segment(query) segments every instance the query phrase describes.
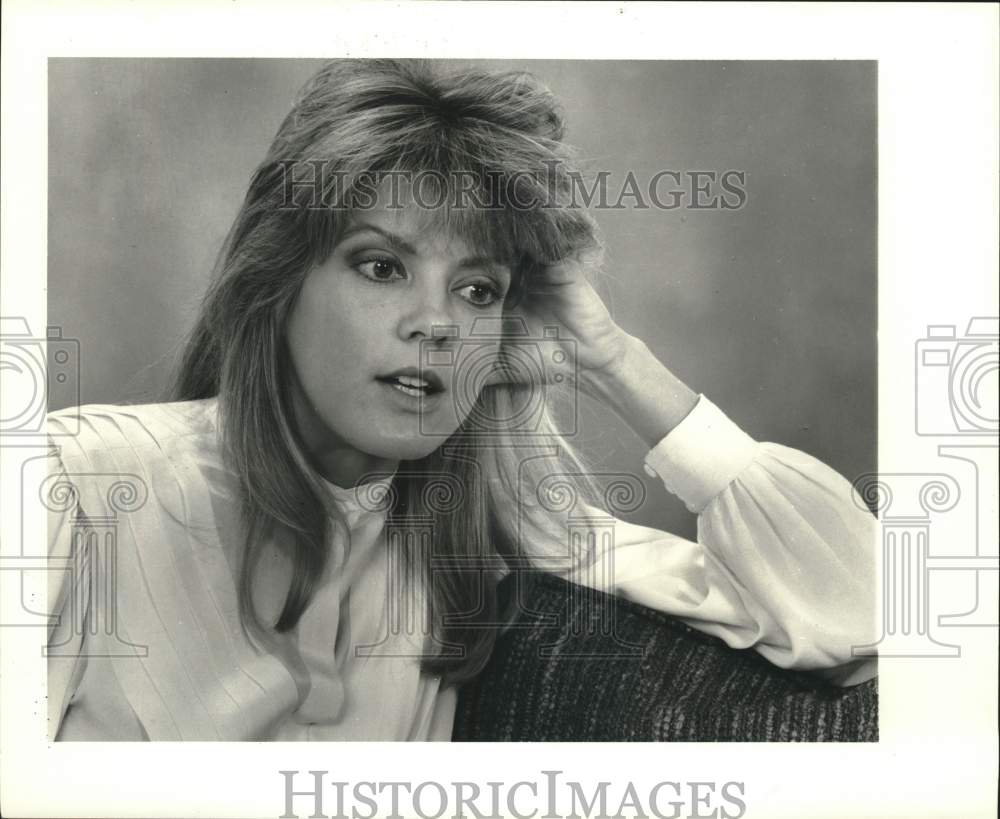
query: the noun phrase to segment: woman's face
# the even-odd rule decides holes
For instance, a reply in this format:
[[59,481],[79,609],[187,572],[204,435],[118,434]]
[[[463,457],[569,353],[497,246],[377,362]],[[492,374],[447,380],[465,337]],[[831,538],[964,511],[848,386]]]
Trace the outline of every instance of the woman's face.
[[477,339],[474,345],[467,344],[474,320],[500,317],[511,278],[510,269],[475,255],[460,238],[423,230],[410,207],[355,211],[331,256],[308,274],[291,314],[288,329],[288,344],[300,391],[296,397],[304,438],[318,458],[364,455],[382,459],[413,460],[431,453],[458,427],[468,410],[468,384],[456,391],[452,376],[471,352],[480,364],[491,347],[494,357],[500,341]]

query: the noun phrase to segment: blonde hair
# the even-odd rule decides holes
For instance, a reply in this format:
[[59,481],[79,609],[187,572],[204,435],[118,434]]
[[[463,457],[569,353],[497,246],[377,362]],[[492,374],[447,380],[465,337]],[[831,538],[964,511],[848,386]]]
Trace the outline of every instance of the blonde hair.
[[[511,301],[522,299],[544,266],[599,243],[594,222],[585,212],[565,205],[570,192],[571,152],[562,142],[563,123],[552,93],[526,73],[444,72],[423,61],[341,60],[326,64],[303,88],[252,178],[247,195],[220,253],[215,276],[185,350],[173,395],[178,401],[218,396],[225,459],[240,481],[246,546],[240,576],[240,611],[245,630],[255,641],[293,628],[308,605],[328,560],[328,530],[341,515],[305,454],[289,403],[291,366],[285,345],[285,325],[306,274],[329,255],[370,174],[435,172],[432,178],[445,187],[442,206],[426,210],[425,217],[458,234],[477,252],[512,267]],[[535,413],[531,439],[503,429],[484,435],[473,418],[509,418],[529,399],[531,386],[496,385],[483,388],[470,415],[453,437],[425,458],[402,464],[393,481],[391,521],[419,513],[433,520],[434,556],[446,569],[435,568],[428,600],[436,643],[453,649],[423,658],[423,667],[452,683],[472,677],[488,660],[502,619],[496,604],[497,558],[506,569],[525,569],[516,522],[517,511],[536,518],[544,512],[529,496],[560,459],[559,472],[579,476],[582,495],[593,502],[597,491],[546,404]],[[288,538],[294,565],[292,580],[277,623],[261,624],[250,594],[255,563],[267,539]],[[437,475],[462,488],[458,510],[433,502]],[[317,185],[290,185],[288,173],[325,170]],[[489,208],[467,207],[454,184],[461,174],[466,195],[490,202]],[[407,555],[426,583],[431,568]]]

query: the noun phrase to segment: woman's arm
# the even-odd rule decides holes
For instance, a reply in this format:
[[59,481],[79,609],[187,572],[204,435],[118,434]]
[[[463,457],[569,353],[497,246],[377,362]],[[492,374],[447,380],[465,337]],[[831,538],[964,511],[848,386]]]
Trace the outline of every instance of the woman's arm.
[[650,448],[654,447],[688,415],[698,402],[698,395],[666,368],[640,339],[626,335],[619,355],[602,368],[581,369],[579,385],[581,391],[609,406],[643,439]]
[[[810,455],[780,445],[753,441],[704,396],[695,396],[694,406],[677,422],[686,402],[674,402],[678,382],[668,373],[642,385],[610,380],[602,386],[609,400],[647,441],[668,428],[644,459],[647,472],[656,476],[698,516],[698,544],[656,530],[619,521],[615,525],[613,592],[685,619],[689,624],[721,638],[735,648],[753,648],[778,666],[819,672],[833,682],[850,686],[876,675],[875,658],[855,656],[854,648],[875,642],[877,520],[858,502],[848,481]],[[664,412],[657,416],[657,400],[663,400]]]
[[642,342],[617,326],[584,273],[598,259],[591,253],[549,267],[545,281],[535,287],[530,307],[521,311],[540,337],[542,325],[556,323],[567,353],[575,356],[578,389],[613,408],[651,448],[645,465],[698,516],[698,544],[659,531],[618,521],[615,530],[615,575],[610,590],[675,615],[739,648],[753,647],[777,666],[822,671],[836,683],[853,684],[875,675],[874,659],[854,656],[854,648],[875,642],[877,522],[858,502],[848,481],[816,459],[788,447],[754,441],[712,404],[675,377]]
[[[690,588],[704,588],[704,598],[684,614],[688,622],[739,647],[754,647],[776,665],[820,671],[838,684],[853,684],[876,675],[875,660],[855,657],[853,647],[873,644],[875,620],[875,557],[878,540],[877,521],[857,504],[847,481],[820,461],[790,448],[753,441],[705,397],[699,397],[671,373],[639,339],[629,339],[624,357],[613,367],[581,375],[580,389],[613,408],[650,447],[645,465],[698,516],[698,543],[705,549],[699,578],[690,578]],[[656,571],[616,585],[615,590],[643,604],[676,609],[676,604],[663,598]],[[632,543],[644,535],[632,531]],[[623,544],[616,544],[620,564]]]

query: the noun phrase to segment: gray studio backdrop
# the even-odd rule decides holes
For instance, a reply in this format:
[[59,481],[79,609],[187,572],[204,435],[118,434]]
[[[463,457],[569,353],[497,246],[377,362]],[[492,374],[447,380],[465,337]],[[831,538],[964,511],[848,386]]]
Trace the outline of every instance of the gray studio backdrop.
[[[808,451],[851,479],[876,465],[876,63],[822,61],[794,62],[488,61],[490,67],[528,69],[542,78],[563,102],[569,139],[596,170],[610,171],[609,190],[616,191],[630,169],[642,181],[662,170],[745,171],[746,204],[738,209],[640,209],[628,198],[624,209],[597,212],[608,246],[607,280],[601,284],[619,324],[643,339],[687,383],[710,397],[753,436]],[[48,322],[79,341],[81,403],[143,403],[162,400],[183,334],[191,325],[218,249],[242,199],[249,179],[301,84],[321,63],[306,60],[56,59],[49,62]],[[634,472],[648,482],[649,500],[631,519],[691,537],[695,531],[691,515],[642,473],[643,445],[614,415],[588,403],[581,418],[582,447],[599,470]]]

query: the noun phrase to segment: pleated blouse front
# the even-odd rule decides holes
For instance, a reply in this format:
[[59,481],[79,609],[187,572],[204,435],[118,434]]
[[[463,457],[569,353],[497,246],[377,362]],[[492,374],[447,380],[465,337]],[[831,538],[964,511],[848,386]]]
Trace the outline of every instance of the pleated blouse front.
[[[49,640],[49,719],[60,740],[449,740],[454,710],[454,690],[439,691],[439,678],[421,673],[417,657],[424,649],[418,622],[408,631],[393,627],[387,585],[400,575],[382,536],[385,506],[377,501],[392,475],[366,486],[367,496],[327,483],[345,515],[348,528],[334,527],[329,541],[331,557],[316,594],[295,629],[266,651],[257,651],[241,630],[238,612],[239,532],[236,484],[218,455],[214,401],[140,407],[89,407],[79,415],[84,428],[70,441],[59,437],[59,418],[51,416],[53,440],[61,442],[60,464],[52,464],[54,481],[69,481],[88,522],[74,521],[75,509],[54,509],[50,521],[50,554],[69,557],[74,538],[114,531],[116,582],[94,564],[53,573],[49,597],[63,617]],[[290,562],[278,544],[269,544],[255,573],[254,598],[264,623],[279,612],[291,574]],[[94,562],[99,550],[78,548],[74,558]],[[136,497],[115,509],[114,487]],[[115,522],[102,527],[109,511]],[[79,616],[65,616],[75,606]]]

